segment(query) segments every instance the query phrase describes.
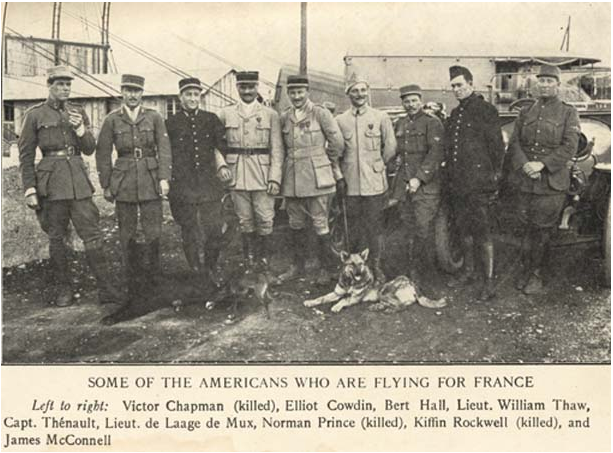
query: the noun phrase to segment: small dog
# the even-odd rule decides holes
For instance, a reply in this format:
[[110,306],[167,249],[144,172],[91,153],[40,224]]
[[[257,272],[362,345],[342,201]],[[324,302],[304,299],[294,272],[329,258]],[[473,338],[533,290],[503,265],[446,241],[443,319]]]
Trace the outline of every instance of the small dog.
[[418,290],[407,276],[399,276],[380,287],[376,285],[372,272],[366,263],[370,251],[367,249],[358,254],[350,254],[344,251],[339,254],[344,265],[334,291],[315,299],[307,300],[303,303],[307,307],[313,307],[323,304],[338,302],[330,308],[332,312],[338,313],[344,308],[363,302],[375,303],[369,308],[376,311],[397,312],[411,305],[416,302],[420,305],[429,308],[441,308],[446,306],[446,299],[432,300],[419,294]]

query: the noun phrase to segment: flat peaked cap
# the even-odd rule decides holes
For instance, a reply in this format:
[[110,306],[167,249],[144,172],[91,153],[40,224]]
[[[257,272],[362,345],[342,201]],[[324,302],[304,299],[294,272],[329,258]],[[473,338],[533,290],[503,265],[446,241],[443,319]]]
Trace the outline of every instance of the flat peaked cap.
[[449,68],[450,80],[452,80],[459,76],[464,76],[464,77],[467,81],[471,81],[473,80],[473,76],[471,72],[466,67],[460,66],[452,66]]
[[47,78],[48,82],[52,82],[53,80],[62,79],[68,79],[73,80],[74,78],[73,74],[69,67],[61,65],[62,66],[56,66],[48,68],[47,73]]
[[290,88],[295,87],[293,88],[302,87],[308,87],[309,85],[309,81],[307,76],[305,75],[288,75],[287,80],[287,88]]
[[544,77],[549,77],[556,78],[559,82],[561,73],[560,69],[556,66],[548,65],[542,65],[539,72],[537,76],[537,78]]
[[422,91],[419,85],[414,84],[410,84],[402,87],[399,89],[400,93],[400,98],[403,98],[404,96],[411,95],[417,95],[422,96]]
[[183,90],[190,88],[194,88],[198,89],[202,91],[203,89],[201,82],[198,78],[192,77],[190,78],[185,78],[180,80],[179,83],[179,93],[183,92]]
[[246,83],[257,83],[259,80],[259,72],[257,71],[242,71],[236,73],[236,78],[237,84]]
[[144,89],[144,85],[145,81],[144,77],[137,75],[127,74],[123,74],[121,80],[121,87],[129,87],[136,88],[142,90]]

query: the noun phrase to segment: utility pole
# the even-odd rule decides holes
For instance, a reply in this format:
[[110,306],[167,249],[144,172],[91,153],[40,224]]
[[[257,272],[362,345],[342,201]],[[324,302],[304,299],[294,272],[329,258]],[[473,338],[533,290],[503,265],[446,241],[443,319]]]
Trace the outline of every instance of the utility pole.
[[[59,41],[60,37],[60,23],[62,3],[60,2],[54,2],[53,6],[52,29],[52,34],[51,39]],[[55,61],[54,64],[59,66],[60,62],[59,44],[57,41],[54,46]]]
[[300,16],[301,20],[301,26],[300,49],[300,74],[307,75],[307,2],[301,2],[301,12]]
[[571,20],[571,16],[569,16],[567,26],[565,31],[560,49],[561,50],[565,49],[563,48],[565,47],[566,52],[569,52],[570,42],[570,34]]
[[109,30],[110,12],[111,2],[103,2],[102,22],[101,39],[101,43],[104,47],[103,52],[103,62],[102,73],[106,74],[109,72],[108,69],[109,60],[108,55],[110,46],[109,41]]

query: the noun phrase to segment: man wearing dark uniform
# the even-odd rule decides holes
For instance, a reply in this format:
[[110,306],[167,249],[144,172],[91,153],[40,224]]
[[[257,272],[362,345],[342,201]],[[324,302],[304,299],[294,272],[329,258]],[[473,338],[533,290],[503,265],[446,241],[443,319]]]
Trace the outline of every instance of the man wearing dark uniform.
[[[169,198],[172,215],[181,227],[183,247],[186,259],[196,278],[200,277],[201,282],[219,283],[215,270],[222,242],[222,230],[223,222],[221,201],[224,191],[223,183],[231,180],[231,175],[222,154],[224,126],[215,114],[200,109],[200,99],[203,87],[198,78],[184,78],[179,83],[179,97],[182,109],[167,119],[166,125],[171,145],[173,167]],[[201,259],[201,248],[204,255],[204,263]]]
[[[112,112],[105,118],[99,135],[96,156],[97,167],[101,186],[104,190],[105,199],[110,202],[115,201],[116,213],[118,219],[120,239],[128,272],[128,283],[133,282],[141,277],[139,269],[141,264],[138,257],[136,237],[139,216],[145,240],[146,269],[143,270],[148,284],[153,285],[161,273],[159,242],[161,233],[162,215],[161,197],[167,197],[171,172],[171,159],[170,144],[163,118],[157,111],[142,106],[142,97],[145,79],[141,76],[125,74],[122,77],[121,87],[123,102],[121,108]],[[128,287],[130,300],[138,297],[136,286],[129,283]],[[117,158],[112,166],[112,156],[113,146],[117,152]]]
[[568,163],[577,151],[580,128],[578,115],[575,108],[561,101],[558,97],[560,82],[560,69],[554,66],[542,65],[538,77],[537,87],[540,98],[532,105],[523,109],[515,122],[515,128],[509,144],[509,149],[513,170],[510,178],[520,190],[518,215],[525,229],[522,245],[522,256],[524,267],[516,286],[526,294],[542,294],[544,290],[541,272],[545,255],[549,245],[553,231],[559,220],[570,184],[570,174]]
[[[65,246],[68,225],[71,220],[79,237],[83,240],[89,265],[96,278],[101,303],[120,302],[121,296],[109,283],[106,261],[101,249],[101,232],[99,228],[99,212],[92,200],[93,188],[81,154],[92,155],[95,148],[95,140],[90,130],[89,120],[83,108],[68,101],[73,75],[68,67],[59,66],[48,69],[49,96],[47,101],[33,107],[27,112],[18,142],[20,166],[27,206],[35,210],[42,229],[49,237],[49,253],[54,273],[59,289],[54,301],[55,306],[68,306],[74,303]],[[34,164],[37,146],[41,150],[43,157],[36,168]]]
[[[407,114],[395,124],[395,134],[398,145],[397,152],[401,162],[394,183],[394,197],[402,202],[401,215],[405,223],[408,236],[409,275],[413,279],[421,282],[425,288],[424,275],[431,275],[435,272],[432,236],[432,224],[440,204],[440,167],[444,157],[443,141],[444,129],[440,120],[425,113],[423,109],[422,92],[418,85],[408,85],[400,88],[400,97]],[[417,270],[419,260],[425,264],[424,274],[418,275]]]
[[496,198],[504,154],[504,145],[497,110],[474,91],[472,74],[466,67],[453,66],[449,69],[452,89],[460,104],[451,113],[447,121],[445,145],[446,151],[446,160],[451,207],[461,236],[465,260],[463,271],[457,280],[450,282],[450,286],[460,286],[472,280],[475,268],[473,251],[474,245],[478,246],[483,272],[483,285],[478,296],[478,300],[487,300],[495,297],[494,270],[494,246],[492,234],[490,204]]
[[292,238],[293,261],[287,271],[278,277],[282,282],[298,276],[304,272],[305,260],[308,252],[306,228],[307,221],[312,222],[318,241],[318,252],[320,264],[320,271],[317,281],[321,284],[327,283],[330,279],[326,269],[330,266],[330,232],[328,222],[330,198],[335,192],[336,177],[334,177],[333,166],[338,167],[338,157],[342,151],[344,144],[340,130],[331,113],[325,107],[314,104],[308,98],[309,81],[307,77],[289,75],[287,81],[288,95],[293,105],[281,114],[281,125],[286,153],[283,170],[282,194],[285,198]]

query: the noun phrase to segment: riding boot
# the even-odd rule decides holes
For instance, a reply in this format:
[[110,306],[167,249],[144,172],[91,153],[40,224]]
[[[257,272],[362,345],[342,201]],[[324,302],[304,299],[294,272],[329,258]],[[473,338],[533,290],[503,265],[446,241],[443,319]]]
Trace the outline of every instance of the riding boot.
[[146,256],[147,255],[146,259],[149,267],[147,271],[151,287],[161,284],[161,279],[162,271],[161,273],[160,250],[160,243],[159,239],[156,239],[147,244]]
[[127,279],[128,297],[123,306],[113,313],[105,317],[101,321],[103,325],[113,325],[117,323],[131,319],[137,316],[145,303],[145,288],[150,287],[146,274],[147,270],[143,265],[142,260],[144,253],[142,250],[143,245],[139,245],[135,240],[131,239],[128,243],[125,252],[125,258]]
[[496,296],[494,274],[494,245],[492,240],[488,239],[481,244],[481,257],[484,274],[484,279],[482,288],[477,300],[486,301],[491,299]]
[[256,235],[254,231],[249,233],[242,233],[241,237],[242,241],[243,256],[243,260],[245,267],[250,269],[254,267],[255,263],[254,252],[255,254],[256,239]]
[[530,255],[531,259],[531,274],[529,279],[522,292],[527,295],[537,295],[546,293],[542,277],[542,266],[547,249],[549,245],[550,235],[550,230],[542,229],[532,235],[533,239],[531,246],[531,251]]
[[385,239],[383,235],[377,235],[374,244],[375,245],[374,256],[373,271],[375,279],[378,284],[382,284],[386,282],[386,276],[381,267],[385,244]]
[[305,245],[307,237],[304,229],[291,229],[291,239],[292,243],[291,247],[292,253],[292,261],[287,271],[278,276],[278,280],[282,283],[300,276],[304,274],[305,268],[305,255],[307,251]]
[[465,237],[462,241],[462,246],[464,254],[464,265],[460,275],[447,283],[449,288],[458,288],[470,283],[474,280],[475,264],[473,246],[473,239],[470,237]]
[[413,282],[417,282],[419,279],[416,260],[417,254],[416,252],[418,247],[416,240],[412,237],[407,244],[408,271],[409,277]]
[[221,285],[222,279],[218,270],[218,263],[221,250],[217,244],[213,247],[208,240],[205,249],[205,268],[207,279],[210,282],[214,285],[218,287]]
[[50,242],[49,247],[50,258],[53,268],[54,278],[58,286],[56,297],[51,303],[59,307],[66,307],[73,304],[73,293],[69,274],[68,261],[66,255],[66,249],[63,241],[59,241],[55,242]]
[[114,287],[111,282],[110,275],[105,255],[100,247],[92,249],[86,249],[86,255],[89,266],[95,278],[98,292],[98,300],[100,304],[115,303],[122,303],[123,297],[120,291]]
[[270,285],[277,285],[281,283],[278,278],[273,275],[271,264],[274,247],[272,233],[271,234],[258,236],[258,245],[256,257],[259,264]]
[[530,232],[529,230],[524,233],[520,247],[520,261],[521,269],[515,283],[515,288],[520,291],[524,289],[527,284],[531,274],[531,255],[532,241]]
[[332,266],[331,251],[332,250],[330,234],[328,233],[317,236],[318,246],[318,252],[320,264],[320,269],[315,282],[319,285],[325,285],[335,278],[334,274],[331,271]]

